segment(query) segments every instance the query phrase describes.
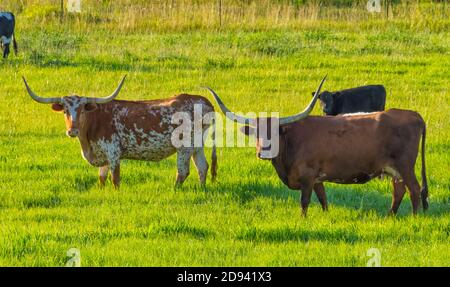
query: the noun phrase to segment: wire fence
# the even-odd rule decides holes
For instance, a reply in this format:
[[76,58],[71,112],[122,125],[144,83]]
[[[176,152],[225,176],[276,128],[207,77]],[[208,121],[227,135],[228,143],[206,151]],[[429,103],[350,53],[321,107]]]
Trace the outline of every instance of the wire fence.
[[8,10],[34,21],[43,23],[57,19],[61,20],[74,21],[80,25],[92,23],[108,25],[115,25],[119,28],[127,30],[140,29],[213,28],[230,27],[267,28],[293,26],[313,21],[350,22],[356,22],[378,20],[406,21],[413,25],[430,25],[430,21],[442,28],[448,27],[450,15],[448,0],[433,1],[402,0],[359,0],[355,1],[345,0],[234,0],[123,0],[81,0],[81,13],[68,13],[66,8],[69,0],[2,0],[0,10]]

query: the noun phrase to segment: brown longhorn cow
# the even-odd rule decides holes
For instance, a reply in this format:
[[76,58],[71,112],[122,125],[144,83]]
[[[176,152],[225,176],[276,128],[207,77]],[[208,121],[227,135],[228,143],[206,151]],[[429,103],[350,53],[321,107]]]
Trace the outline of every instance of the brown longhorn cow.
[[[215,112],[212,105],[205,97],[183,94],[162,100],[133,101],[115,100],[121,89],[125,79],[124,77],[114,92],[106,98],[93,98],[74,96],[51,98],[42,98],[34,93],[23,78],[28,93],[36,102],[52,104],[52,109],[57,112],[64,112],[64,117],[67,130],[66,134],[71,137],[78,137],[80,142],[83,156],[90,164],[99,168],[99,175],[100,183],[103,187],[110,169],[112,182],[116,188],[120,185],[120,159],[159,161],[177,152],[177,172],[176,186],[180,186],[185,180],[189,173],[190,158],[192,157],[198,172],[201,184],[205,184],[208,167],[204,152],[203,136],[199,145],[181,145],[176,147],[173,143],[172,134],[179,126],[174,120],[174,115],[180,113],[194,119],[195,107],[200,107],[203,116]],[[213,142],[211,171],[213,181],[216,174],[217,162],[215,140],[215,126],[214,119],[211,120]],[[202,124],[201,128],[202,136],[206,134],[210,124]],[[184,127],[188,133],[192,133],[194,122]]]
[[[425,122],[417,112],[407,110],[393,109],[382,112],[376,112],[364,114],[351,114],[339,116],[308,116],[317,100],[324,78],[307,108],[297,115],[284,118],[246,118],[231,112],[212,89],[207,88],[211,93],[226,116],[234,121],[245,125],[241,131],[248,135],[256,135],[257,156],[262,159],[270,159],[282,182],[290,188],[296,190],[301,190],[301,206],[303,215],[306,215],[313,189],[325,211],[328,207],[323,182],[331,182],[345,184],[359,184],[364,183],[382,174],[387,174],[391,176],[394,190],[390,213],[395,214],[399,207],[407,187],[409,191],[412,203],[413,213],[417,213],[421,198],[424,211],[428,208],[428,192],[425,168]],[[263,142],[272,135],[261,131],[261,127],[273,125],[279,123],[278,130],[278,154],[264,153]],[[421,136],[422,138],[422,191],[417,180],[414,170]]]

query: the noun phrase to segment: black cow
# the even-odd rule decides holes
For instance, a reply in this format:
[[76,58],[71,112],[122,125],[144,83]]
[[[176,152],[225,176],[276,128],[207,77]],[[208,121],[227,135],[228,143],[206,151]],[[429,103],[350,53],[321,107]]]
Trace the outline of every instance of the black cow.
[[335,92],[324,91],[319,96],[323,112],[327,115],[334,116],[340,114],[363,112],[367,112],[384,111],[385,107],[386,93],[384,86],[380,85],[369,85]]
[[10,48],[9,47],[11,43],[12,40],[13,43],[13,47],[16,54],[17,54],[17,49],[18,51],[16,40],[14,36],[15,21],[15,17],[13,13],[9,12],[0,12],[0,39],[1,47],[3,51],[3,58],[7,58],[10,52]]

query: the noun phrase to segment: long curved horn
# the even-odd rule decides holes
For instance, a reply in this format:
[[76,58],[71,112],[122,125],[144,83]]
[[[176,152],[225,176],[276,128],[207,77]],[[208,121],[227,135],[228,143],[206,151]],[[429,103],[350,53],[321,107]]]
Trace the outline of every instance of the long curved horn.
[[107,103],[113,100],[114,100],[115,97],[117,97],[122,87],[127,76],[125,74],[120,83],[116,89],[110,96],[103,98],[87,98],[88,103],[92,103],[101,104]]
[[200,87],[207,89],[213,96],[214,97],[223,113],[230,119],[241,124],[251,125],[254,126],[255,124],[255,119],[240,116],[234,113],[227,108],[219,97],[211,88],[207,87]]
[[34,93],[29,86],[25,78],[25,77],[22,76],[22,78],[26,87],[28,93],[31,97],[31,98],[37,102],[42,103],[61,103],[61,98],[43,98]]
[[314,96],[310,103],[306,108],[305,110],[295,115],[287,117],[281,118],[279,120],[279,124],[282,125],[287,124],[306,118],[310,113],[314,107],[315,104],[318,98],[321,88],[327,77],[326,75],[322,80],[314,95]]

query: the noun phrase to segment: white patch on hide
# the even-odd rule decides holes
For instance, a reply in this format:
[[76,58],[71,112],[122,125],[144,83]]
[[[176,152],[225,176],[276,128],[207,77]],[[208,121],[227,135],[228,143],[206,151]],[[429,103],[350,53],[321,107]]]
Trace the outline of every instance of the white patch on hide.
[[345,117],[355,116],[368,115],[376,113],[377,112],[357,112],[355,113],[350,113],[339,115]]
[[386,166],[383,170],[383,172],[393,177],[395,179],[399,179],[397,180],[402,181],[402,178],[399,172],[395,169],[389,166]]
[[0,39],[1,37],[1,42],[3,45],[10,44],[12,40],[12,37],[1,36]]

